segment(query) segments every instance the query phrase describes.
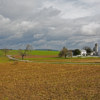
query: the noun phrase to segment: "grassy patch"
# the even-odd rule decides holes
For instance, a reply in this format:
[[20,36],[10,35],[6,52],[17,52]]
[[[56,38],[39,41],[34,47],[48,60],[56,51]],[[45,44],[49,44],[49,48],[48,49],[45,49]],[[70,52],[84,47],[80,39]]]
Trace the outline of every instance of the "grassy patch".
[[0,56],[0,63],[2,63],[13,62],[11,61],[5,56]]
[[[27,57],[23,59],[33,61],[46,62],[57,62],[70,63],[100,63],[100,58],[79,58],[81,59],[77,58],[67,58],[65,59],[64,57],[60,58],[58,57],[54,57],[42,58],[43,57],[39,58],[33,58],[35,57],[31,58],[33,57],[29,58]],[[20,57],[20,59],[21,59],[21,58]]]
[[[8,55],[18,55],[18,50],[9,50],[7,54]],[[1,49],[0,51],[0,54],[3,55],[4,55],[4,53]]]

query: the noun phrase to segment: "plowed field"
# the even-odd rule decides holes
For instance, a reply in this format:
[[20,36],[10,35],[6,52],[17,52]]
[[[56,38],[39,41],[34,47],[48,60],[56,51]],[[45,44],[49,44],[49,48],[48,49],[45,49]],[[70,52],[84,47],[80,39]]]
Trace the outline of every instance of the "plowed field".
[[58,64],[52,64],[34,63],[16,62],[12,62],[8,63],[0,63],[0,100],[100,100],[100,65],[76,65]]

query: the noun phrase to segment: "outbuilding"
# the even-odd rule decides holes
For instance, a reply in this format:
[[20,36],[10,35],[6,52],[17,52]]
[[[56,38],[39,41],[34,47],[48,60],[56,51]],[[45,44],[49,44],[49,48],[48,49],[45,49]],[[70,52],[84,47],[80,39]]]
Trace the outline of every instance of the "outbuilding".
[[80,50],[81,52],[81,56],[86,56],[87,52],[86,50]]

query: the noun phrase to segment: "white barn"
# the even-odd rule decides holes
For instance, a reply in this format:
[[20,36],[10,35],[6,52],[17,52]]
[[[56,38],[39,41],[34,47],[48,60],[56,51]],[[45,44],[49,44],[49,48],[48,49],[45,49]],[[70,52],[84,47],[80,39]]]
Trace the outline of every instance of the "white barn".
[[86,50],[80,50],[81,52],[81,56],[86,56],[87,52]]

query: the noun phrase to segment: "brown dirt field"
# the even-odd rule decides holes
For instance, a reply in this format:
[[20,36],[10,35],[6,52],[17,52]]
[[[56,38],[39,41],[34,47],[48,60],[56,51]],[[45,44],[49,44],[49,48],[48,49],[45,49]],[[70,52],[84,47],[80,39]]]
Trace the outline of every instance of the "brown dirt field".
[[33,63],[18,62],[14,61],[16,62],[6,63],[0,63],[0,100],[100,100],[100,65],[76,65],[58,64],[51,64]]
[[51,62],[70,62],[73,63],[71,62],[82,63],[90,63],[88,62],[93,63],[100,63],[100,59],[96,58],[91,58],[93,59],[36,59],[36,61]]

